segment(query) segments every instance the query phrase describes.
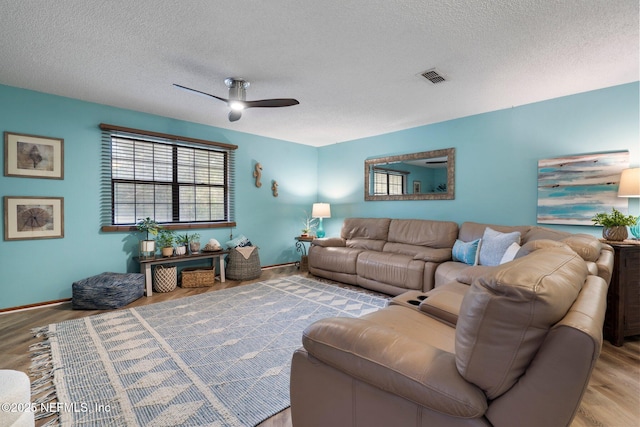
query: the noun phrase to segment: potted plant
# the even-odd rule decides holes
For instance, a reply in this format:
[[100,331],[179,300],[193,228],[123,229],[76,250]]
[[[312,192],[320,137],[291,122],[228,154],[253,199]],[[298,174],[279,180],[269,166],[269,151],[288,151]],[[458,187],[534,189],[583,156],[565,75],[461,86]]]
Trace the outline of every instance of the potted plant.
[[627,226],[632,226],[636,224],[637,219],[631,215],[625,215],[613,207],[611,213],[597,213],[592,219],[595,225],[602,225],[603,227],[602,235],[605,240],[616,241],[622,241],[628,238]]
[[189,235],[186,233],[183,235],[178,234],[175,239],[178,246],[177,246],[175,251],[177,256],[178,255],[185,255],[187,251],[187,247],[189,243]]
[[146,233],[146,239],[140,241],[139,250],[141,257],[150,257],[155,255],[155,240],[150,239],[150,235],[157,236],[158,232],[161,227],[157,222],[149,217],[144,219],[140,219],[136,224],[136,229],[140,232]]
[[189,248],[191,253],[199,253],[201,244],[200,243],[200,236],[198,233],[194,233],[190,235],[189,236]]
[[305,212],[305,217],[304,217],[302,222],[304,227],[303,226],[301,237],[309,237],[312,231],[318,224],[318,219],[316,218],[312,218],[307,212],[303,210],[304,214]]
[[175,240],[175,236],[173,230],[161,229],[158,233],[157,240],[156,238],[157,243],[161,249],[161,252],[164,257],[168,257],[173,255],[173,244]]

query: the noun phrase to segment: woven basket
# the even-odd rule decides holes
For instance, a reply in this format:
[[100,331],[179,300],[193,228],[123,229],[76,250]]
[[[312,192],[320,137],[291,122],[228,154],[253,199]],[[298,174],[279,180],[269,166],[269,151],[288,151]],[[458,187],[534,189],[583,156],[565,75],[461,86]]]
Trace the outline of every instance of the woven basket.
[[225,271],[228,278],[234,280],[248,280],[260,277],[261,271],[260,261],[258,251],[258,247],[256,247],[247,260],[237,249],[231,249],[227,259],[228,263]]
[[186,268],[181,271],[181,287],[186,288],[205,287],[209,287],[214,285],[215,279],[215,272],[213,268],[206,269],[198,268]]
[[176,288],[177,284],[177,270],[176,266],[166,266],[159,265],[155,267],[154,276],[154,281],[153,285],[154,291],[162,293],[172,291]]

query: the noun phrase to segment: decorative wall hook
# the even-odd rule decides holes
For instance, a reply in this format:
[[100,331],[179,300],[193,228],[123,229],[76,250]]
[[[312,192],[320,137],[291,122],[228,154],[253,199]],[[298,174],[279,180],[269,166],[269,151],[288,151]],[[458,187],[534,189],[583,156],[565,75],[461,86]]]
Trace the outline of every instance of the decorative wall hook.
[[277,181],[273,180],[273,183],[271,188],[273,193],[274,198],[275,197],[278,197],[278,185]]
[[253,171],[253,175],[255,178],[255,183],[256,187],[260,188],[262,184],[260,181],[262,173],[262,167],[260,163],[256,163],[254,173]]

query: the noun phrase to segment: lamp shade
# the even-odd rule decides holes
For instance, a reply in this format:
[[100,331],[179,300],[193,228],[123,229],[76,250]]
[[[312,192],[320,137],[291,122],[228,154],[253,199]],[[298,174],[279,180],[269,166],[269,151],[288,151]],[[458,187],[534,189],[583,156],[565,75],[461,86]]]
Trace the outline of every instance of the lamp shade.
[[330,218],[331,216],[330,205],[329,203],[314,203],[312,209],[312,215],[310,215],[314,218]]
[[623,169],[620,180],[618,193],[618,197],[623,197],[640,198],[640,168]]

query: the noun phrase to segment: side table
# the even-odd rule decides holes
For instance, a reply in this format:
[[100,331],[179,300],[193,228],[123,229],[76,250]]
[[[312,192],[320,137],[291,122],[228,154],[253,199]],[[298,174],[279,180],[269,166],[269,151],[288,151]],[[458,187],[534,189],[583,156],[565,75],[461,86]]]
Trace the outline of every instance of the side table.
[[229,250],[219,250],[221,251],[209,252],[202,252],[195,254],[168,257],[156,256],[146,258],[140,257],[133,258],[140,264],[140,271],[145,275],[145,292],[147,297],[152,296],[152,266],[155,265],[169,263],[177,263],[202,259],[211,259],[211,264],[213,268],[213,274],[215,274],[215,269],[216,257],[219,261],[220,281],[225,283],[225,268],[223,255],[228,254]]
[[616,346],[622,346],[625,337],[640,334],[640,241],[632,241],[616,242],[606,241],[614,250],[614,267],[607,297],[607,306],[603,331],[604,337]]
[[308,260],[307,251],[305,243],[310,243],[314,240],[315,236],[296,236],[295,238],[296,242],[295,247],[296,245],[296,251],[301,254],[301,260],[298,262],[296,264],[300,270],[304,271],[308,271]]

